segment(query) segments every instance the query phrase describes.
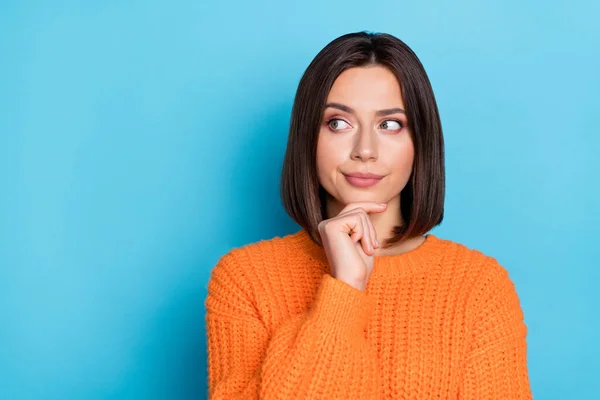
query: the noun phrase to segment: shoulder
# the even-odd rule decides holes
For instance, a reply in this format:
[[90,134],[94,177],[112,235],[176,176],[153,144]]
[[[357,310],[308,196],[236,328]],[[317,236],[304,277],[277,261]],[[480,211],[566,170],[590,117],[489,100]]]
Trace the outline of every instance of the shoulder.
[[471,309],[479,313],[486,312],[493,308],[499,308],[511,309],[516,314],[521,314],[520,303],[515,284],[508,269],[493,255],[487,254],[482,251],[454,241],[445,240],[448,250],[444,257],[447,263],[456,263],[456,270],[462,271],[468,283],[468,303]]
[[495,298],[500,297],[516,302],[517,297],[515,284],[512,279],[508,268],[501,264],[495,255],[488,254],[476,248],[451,240],[437,238],[443,245],[443,249],[440,266],[443,270],[450,270],[451,274],[461,280],[461,286],[469,292],[469,303],[475,306],[491,301]]
[[449,265],[454,265],[457,269],[461,269],[467,271],[469,275],[473,275],[482,279],[503,280],[508,278],[509,272],[498,260],[495,256],[485,253],[480,250],[452,240],[435,237],[441,243],[443,248],[442,263]]
[[257,272],[271,270],[285,267],[286,259],[298,252],[295,244],[298,233],[292,233],[267,239],[263,239],[244,245],[231,248],[229,251],[221,256],[211,272],[211,278],[217,279],[221,276],[230,276],[241,277],[247,279],[251,279],[256,276]]
[[259,307],[260,302],[273,302],[279,296],[285,295],[286,291],[297,282],[313,282],[308,277],[318,276],[318,264],[313,263],[307,258],[305,249],[300,247],[299,232],[261,240],[241,246],[234,247],[221,256],[211,272],[207,287],[208,297],[213,305],[217,301],[228,304],[252,304],[252,307]]
[[293,233],[282,236],[278,236],[268,239],[263,239],[241,246],[234,247],[221,257],[221,260],[238,263],[245,263],[268,262],[269,259],[282,254],[287,254],[296,251],[294,242],[299,233]]

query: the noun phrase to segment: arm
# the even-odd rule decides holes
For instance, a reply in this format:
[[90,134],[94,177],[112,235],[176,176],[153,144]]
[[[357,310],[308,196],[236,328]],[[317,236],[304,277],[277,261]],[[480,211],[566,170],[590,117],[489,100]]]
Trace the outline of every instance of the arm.
[[381,385],[377,357],[365,338],[364,333],[372,303],[370,298],[363,292],[327,274],[323,276],[311,308],[306,312],[289,318],[273,333],[268,332],[255,309],[249,289],[245,289],[238,268],[240,264],[233,253],[227,253],[213,271],[208,288],[208,296],[206,302],[209,363],[209,396],[212,400],[225,399],[271,399],[275,398],[330,399],[347,398],[378,399]]
[[472,342],[466,362],[466,369],[460,392],[459,398],[465,400],[504,399],[519,400],[532,398],[527,365],[527,345],[526,340],[527,328],[524,322],[524,317],[515,287],[508,275],[507,271],[494,261],[490,267],[491,273],[484,282],[481,296],[479,300],[482,304],[474,318]]

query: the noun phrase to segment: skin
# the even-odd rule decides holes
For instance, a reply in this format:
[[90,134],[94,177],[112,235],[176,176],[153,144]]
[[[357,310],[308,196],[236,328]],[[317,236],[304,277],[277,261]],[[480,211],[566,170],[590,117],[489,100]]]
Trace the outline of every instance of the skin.
[[[367,244],[364,248],[367,255],[382,256],[398,254],[415,249],[426,239],[422,236],[412,238],[385,249],[377,245],[376,240],[382,243],[384,239],[392,236],[392,227],[404,223],[400,211],[400,193],[407,183],[411,175],[414,161],[414,143],[408,125],[400,86],[394,74],[383,66],[349,68],[338,76],[329,93],[319,133],[317,147],[317,169],[319,182],[328,193],[326,203],[327,217],[332,218],[351,208],[353,203],[387,203],[386,210],[368,213],[368,221],[375,232],[369,240],[373,242],[373,253]],[[385,176],[376,185],[366,188],[359,188],[351,185],[343,174],[351,172],[367,172]],[[392,110],[384,115],[377,114],[382,110]]]

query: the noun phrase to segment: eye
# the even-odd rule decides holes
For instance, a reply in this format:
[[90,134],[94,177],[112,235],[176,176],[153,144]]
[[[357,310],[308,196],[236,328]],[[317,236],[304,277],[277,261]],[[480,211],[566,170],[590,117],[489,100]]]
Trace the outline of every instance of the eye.
[[402,122],[401,121],[393,120],[386,120],[388,121],[384,121],[381,125],[382,128],[388,130],[400,130],[404,126]]
[[349,123],[348,125],[344,120],[335,118],[328,121],[327,122],[328,125],[331,129],[336,130],[340,130],[344,128],[344,124],[348,126],[346,127],[349,127]]

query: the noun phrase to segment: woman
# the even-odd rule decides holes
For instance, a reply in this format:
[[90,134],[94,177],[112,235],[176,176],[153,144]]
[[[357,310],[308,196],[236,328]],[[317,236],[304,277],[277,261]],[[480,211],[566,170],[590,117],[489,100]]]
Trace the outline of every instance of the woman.
[[445,185],[443,138],[436,102],[428,77],[416,55],[402,41],[390,35],[359,32],[341,36],[326,46],[313,60],[300,81],[294,104],[282,176],[281,193],[285,210],[302,228],[299,232],[231,250],[219,260],[211,275],[206,303],[209,364],[209,394],[211,399],[531,399],[526,357],[526,327],[516,290],[506,271],[493,257],[426,233],[442,222]]

